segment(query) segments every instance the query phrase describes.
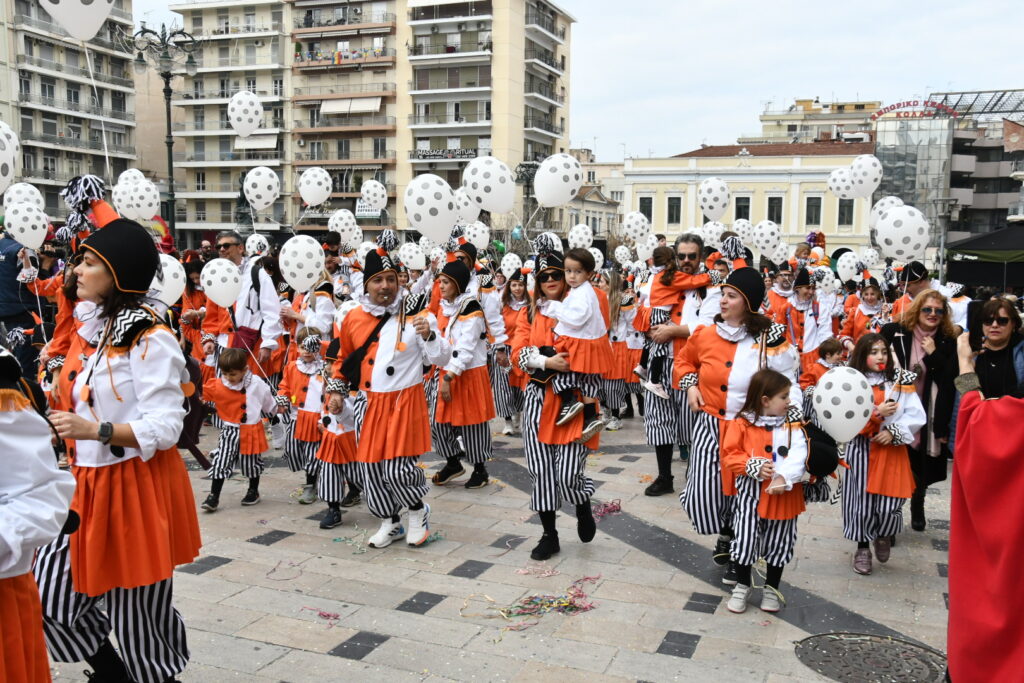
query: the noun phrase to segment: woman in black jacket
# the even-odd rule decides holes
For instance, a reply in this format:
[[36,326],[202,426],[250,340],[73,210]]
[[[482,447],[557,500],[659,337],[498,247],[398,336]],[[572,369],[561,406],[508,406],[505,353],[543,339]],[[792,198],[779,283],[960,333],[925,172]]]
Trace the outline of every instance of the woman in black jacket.
[[936,290],[929,289],[917,294],[901,322],[888,323],[880,331],[890,344],[899,368],[916,373],[915,387],[928,417],[927,422],[908,449],[917,488],[911,499],[911,525],[914,530],[923,531],[926,526],[924,507],[925,494],[929,485],[946,479],[946,469],[949,433],[955,393],[953,382],[958,373],[955,335],[947,299]]

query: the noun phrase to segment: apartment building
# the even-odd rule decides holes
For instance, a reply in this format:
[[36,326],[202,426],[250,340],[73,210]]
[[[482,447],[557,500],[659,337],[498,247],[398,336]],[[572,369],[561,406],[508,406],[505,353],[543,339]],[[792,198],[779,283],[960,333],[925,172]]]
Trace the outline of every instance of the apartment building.
[[[342,207],[353,211],[369,235],[384,227],[407,228],[400,200],[402,190],[415,175],[431,171],[457,186],[467,162],[482,155],[496,155],[513,168],[568,149],[569,40],[572,18],[552,4],[536,0],[497,0],[453,2],[449,0],[289,0],[285,2],[207,0],[171,5],[191,33],[206,40],[200,74],[187,80],[182,96],[173,103],[192,112],[174,133],[187,139],[181,162],[186,166],[185,217],[178,227],[207,231],[224,227],[235,220],[240,176],[259,163],[280,172],[283,198],[267,212],[274,221],[297,230],[322,231],[332,213]],[[263,128],[248,138],[237,138],[225,121],[229,96],[241,88],[256,91],[267,110]],[[296,182],[305,168],[325,167],[335,183],[328,203],[312,210],[302,205]],[[373,177],[388,188],[389,202],[383,211],[374,212],[358,201],[361,183]]]
[[762,129],[760,133],[740,135],[736,144],[746,145],[791,142],[808,142],[828,140],[840,140],[848,142],[866,142],[870,140],[873,117],[883,105],[880,101],[844,101],[822,102],[817,97],[813,99],[798,99],[784,109],[772,109],[769,102],[759,118]]
[[79,41],[73,39],[35,2],[27,0],[2,0],[5,4],[5,58],[15,67],[11,72],[17,90],[8,94],[11,100],[5,119],[20,135],[22,146],[21,179],[38,187],[43,194],[47,214],[58,221],[66,217],[66,209],[58,194],[70,178],[90,172],[113,182],[123,170],[136,165],[135,104],[131,55],[115,40],[120,30],[133,31],[131,0],[114,0],[108,19],[95,37],[88,42],[88,57]]

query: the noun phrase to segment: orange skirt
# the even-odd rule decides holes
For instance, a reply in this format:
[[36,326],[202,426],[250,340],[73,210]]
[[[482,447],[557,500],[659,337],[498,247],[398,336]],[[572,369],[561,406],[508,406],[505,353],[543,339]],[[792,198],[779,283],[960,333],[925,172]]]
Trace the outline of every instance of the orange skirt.
[[610,341],[606,336],[598,339],[581,339],[562,337],[556,341],[555,348],[560,352],[567,352],[571,371],[576,373],[605,375],[613,365],[614,360]]
[[431,450],[430,425],[426,400],[422,385],[418,384],[408,388],[391,392],[366,392],[367,406],[358,446],[356,459],[360,462],[373,463],[398,457],[418,456]]
[[911,468],[908,450],[905,445],[882,445],[871,442],[868,463],[868,474],[866,492],[896,498],[910,498],[915,490],[915,484]]
[[32,573],[0,579],[0,681],[39,683],[51,681],[46,647],[43,635],[43,623],[39,590]]
[[648,305],[642,307],[638,307],[633,321],[633,326],[637,331],[647,333],[650,329],[651,309]]
[[[637,357],[637,362],[633,362],[631,350],[628,347],[626,342],[611,342],[612,349],[613,361],[610,369],[605,374],[605,378],[611,380],[623,380],[630,381],[631,377],[634,381],[638,381],[638,377],[633,373],[633,369],[639,361],[639,354]],[[638,353],[643,353],[641,348]]]
[[[560,426],[556,424],[560,406],[560,403],[549,382],[544,389],[544,396],[537,439],[542,443],[550,445],[563,445],[575,442],[581,437],[584,424],[582,411],[566,423]],[[585,444],[591,450],[599,449],[600,432]],[[600,404],[597,405],[600,412]]]
[[266,452],[269,448],[262,422],[257,424],[244,424],[240,426],[240,442],[239,455],[258,455]]
[[297,416],[293,435],[296,440],[307,442],[320,442],[322,435],[319,428],[320,422],[320,415],[317,413],[300,409],[297,412]]
[[322,435],[322,441],[315,457],[320,461],[331,464],[344,464],[351,463],[356,460],[357,450],[355,432],[346,432],[339,434],[326,431]]
[[439,393],[436,403],[435,422],[457,426],[474,425],[489,421],[495,417],[496,413],[493,400],[493,394],[487,367],[482,366],[464,371],[450,383],[452,398],[450,402],[442,400]]
[[201,541],[192,487],[181,457],[176,448],[159,451],[148,463],[134,457],[120,464],[103,467],[72,467],[77,484],[71,506],[81,517],[80,529],[70,536],[71,573],[75,590],[88,596],[99,596],[115,588],[132,588],[150,585],[171,577],[174,567],[192,562],[198,555]]
[[818,360],[821,358],[818,352],[818,348],[813,351],[807,352],[800,354],[800,362],[801,374],[807,372],[816,365]]

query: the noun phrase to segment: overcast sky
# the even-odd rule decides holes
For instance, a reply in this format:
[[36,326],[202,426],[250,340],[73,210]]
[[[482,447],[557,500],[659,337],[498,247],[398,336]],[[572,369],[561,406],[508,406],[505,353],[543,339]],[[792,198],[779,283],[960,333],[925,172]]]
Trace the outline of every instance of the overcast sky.
[[[713,0],[557,0],[578,21],[572,28],[570,133],[572,146],[595,147],[600,160],[617,161],[627,156],[672,155],[706,144],[734,144],[737,136],[760,132],[758,116],[768,103],[772,109],[786,108],[796,97],[848,100],[860,98],[892,103],[943,91],[1010,89],[1023,86],[1019,56],[1020,0],[990,0],[984,3],[906,0],[862,0],[856,3],[779,0],[768,2]],[[166,11],[166,0],[134,0],[136,19],[156,24],[180,16]]]

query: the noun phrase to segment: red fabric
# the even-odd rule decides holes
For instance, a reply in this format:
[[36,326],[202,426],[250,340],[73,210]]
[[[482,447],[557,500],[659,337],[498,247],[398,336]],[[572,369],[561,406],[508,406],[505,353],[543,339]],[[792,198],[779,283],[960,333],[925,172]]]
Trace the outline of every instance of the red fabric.
[[1007,428],[1019,423],[1024,411],[1024,400],[1007,397],[983,402],[977,391],[963,395],[959,409],[956,450],[952,479],[949,581],[948,663],[951,680],[957,683],[986,683],[990,681],[1020,681],[1024,654],[1024,592],[1019,587],[1019,574],[1024,555],[1021,540],[1024,536],[1024,470],[1021,466],[1024,441],[1020,431]]

